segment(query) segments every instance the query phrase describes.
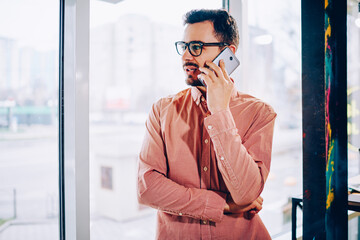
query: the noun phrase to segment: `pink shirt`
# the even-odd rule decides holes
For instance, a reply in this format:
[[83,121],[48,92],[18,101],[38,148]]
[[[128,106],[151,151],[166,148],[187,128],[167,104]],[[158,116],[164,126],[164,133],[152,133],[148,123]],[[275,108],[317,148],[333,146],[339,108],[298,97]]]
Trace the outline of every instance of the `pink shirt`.
[[199,90],[195,87],[191,87],[174,95],[160,100],[154,104],[146,124],[146,132],[139,158],[138,187],[138,202],[158,209],[157,234],[157,239],[271,239],[258,214],[250,219],[244,218],[242,214],[224,214],[223,210],[226,202],[226,197],[229,193],[238,205],[244,205],[252,203],[262,192],[270,167],[273,131],[276,114],[269,105],[249,95],[234,91],[231,100],[229,109],[211,115],[207,107],[206,101]]

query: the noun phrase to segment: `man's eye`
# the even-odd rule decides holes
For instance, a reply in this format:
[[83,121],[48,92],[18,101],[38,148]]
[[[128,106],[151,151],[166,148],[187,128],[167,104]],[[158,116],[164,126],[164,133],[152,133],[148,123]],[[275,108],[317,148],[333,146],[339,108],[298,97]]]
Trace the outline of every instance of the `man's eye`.
[[201,47],[200,45],[192,45],[192,47],[191,47],[193,51],[198,51],[202,48]]

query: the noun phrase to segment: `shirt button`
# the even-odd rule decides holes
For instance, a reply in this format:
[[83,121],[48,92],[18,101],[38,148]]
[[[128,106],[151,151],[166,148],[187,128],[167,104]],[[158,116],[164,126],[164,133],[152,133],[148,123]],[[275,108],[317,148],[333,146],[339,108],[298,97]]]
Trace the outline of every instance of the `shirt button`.
[[205,139],[204,143],[205,142],[206,145],[208,143],[208,139]]
[[202,101],[206,100],[205,99],[202,95],[201,100]]
[[224,160],[224,157],[220,157],[221,160]]
[[179,214],[179,216],[182,216],[183,215],[180,211]]
[[208,129],[212,129],[213,127],[214,126],[210,125],[209,124]]
[[207,221],[205,220],[203,220],[203,224],[207,224]]
[[205,166],[203,169],[205,172],[209,169]]

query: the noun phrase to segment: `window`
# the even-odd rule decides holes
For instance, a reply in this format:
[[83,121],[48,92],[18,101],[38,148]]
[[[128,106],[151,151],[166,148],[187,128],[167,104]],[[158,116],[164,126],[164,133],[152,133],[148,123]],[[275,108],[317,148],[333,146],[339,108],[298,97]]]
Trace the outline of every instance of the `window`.
[[182,17],[186,12],[194,8],[221,8],[223,2],[219,0],[205,1],[185,1],[177,2],[162,0],[149,1],[145,0],[136,0],[132,1],[122,1],[116,4],[100,1],[90,1],[90,8],[90,166],[91,239],[154,239],[156,227],[156,211],[148,207],[139,205],[137,201],[136,185],[137,181],[137,159],[145,131],[145,121],[152,104],[161,97],[176,93],[180,90],[187,88],[184,79],[180,56],[176,53],[174,42],[182,39],[183,30]]
[[[291,197],[302,196],[302,142],[301,87],[300,62],[301,58],[300,52],[301,46],[300,31],[300,21],[301,1],[271,1],[255,0],[257,1],[248,1],[248,52],[244,57],[248,67],[244,69],[246,78],[241,84],[244,91],[270,103],[278,114],[275,125],[271,169],[262,195],[264,199],[263,209],[260,215],[272,238],[288,236],[290,239],[291,219]],[[302,220],[298,219],[297,223],[301,225]]]
[[348,1],[348,8],[347,29],[348,33],[347,35],[348,63],[347,61],[348,75],[348,124],[349,146],[348,165],[349,177],[359,175],[360,164],[360,157],[359,153],[360,145],[360,136],[359,138],[360,130],[359,122],[360,110],[360,104],[359,100],[360,94],[359,82],[360,76],[360,56],[359,54],[360,50],[359,46],[360,38],[360,14],[358,5],[358,1]]
[[[360,38],[360,2],[353,0],[347,2],[348,9],[347,18],[347,77],[348,99],[348,142],[349,140],[348,149],[348,170],[349,184],[350,186],[360,182],[358,176],[360,172],[360,136],[359,138],[360,131],[359,120],[360,112],[360,87],[359,89],[360,83],[360,50],[359,46]],[[359,218],[354,214],[349,214],[349,220],[348,224],[349,234],[349,239],[356,239],[359,235]]]
[[59,211],[58,196],[58,113],[58,83],[59,5],[58,1],[37,0],[33,1],[15,0],[15,1],[0,1],[0,153],[0,229],[0,239],[59,239],[58,215]]

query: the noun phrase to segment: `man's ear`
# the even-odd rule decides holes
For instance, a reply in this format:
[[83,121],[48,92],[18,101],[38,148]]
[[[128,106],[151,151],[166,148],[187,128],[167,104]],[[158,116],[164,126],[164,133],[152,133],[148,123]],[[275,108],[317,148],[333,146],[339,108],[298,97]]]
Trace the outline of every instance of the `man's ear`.
[[236,50],[237,50],[235,45],[231,45],[227,47],[235,54]]

